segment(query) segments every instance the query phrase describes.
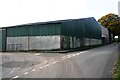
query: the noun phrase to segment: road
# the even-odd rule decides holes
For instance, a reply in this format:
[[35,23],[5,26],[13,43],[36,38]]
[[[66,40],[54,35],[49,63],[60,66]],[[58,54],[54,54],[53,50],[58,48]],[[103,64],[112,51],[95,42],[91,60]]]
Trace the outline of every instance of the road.
[[118,55],[120,52],[120,43],[118,44],[113,44],[101,47],[88,50],[84,51],[71,52],[66,54],[50,53],[25,53],[19,52],[21,53],[4,53],[0,54],[1,56],[2,54],[2,62],[0,65],[1,67],[2,65],[2,77],[5,78],[10,78],[11,80],[17,78],[111,78],[112,76],[113,65],[115,60],[117,59]]

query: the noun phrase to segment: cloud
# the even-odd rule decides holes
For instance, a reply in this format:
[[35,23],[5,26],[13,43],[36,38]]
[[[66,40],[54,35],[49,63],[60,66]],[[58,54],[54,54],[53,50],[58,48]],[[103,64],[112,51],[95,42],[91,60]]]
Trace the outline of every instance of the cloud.
[[39,22],[55,20],[67,19],[71,19],[87,17],[95,17],[97,19],[106,14],[112,12],[117,13],[117,8],[118,0],[0,0],[0,11],[1,9],[0,18],[0,27],[15,25],[28,23]]

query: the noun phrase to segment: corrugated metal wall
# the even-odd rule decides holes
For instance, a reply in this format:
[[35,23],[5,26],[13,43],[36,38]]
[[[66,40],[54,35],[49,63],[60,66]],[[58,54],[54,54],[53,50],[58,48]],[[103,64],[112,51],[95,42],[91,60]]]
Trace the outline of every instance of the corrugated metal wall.
[[67,36],[81,37],[90,38],[97,39],[101,39],[101,27],[94,18],[88,18],[84,19],[73,20],[69,21],[71,20],[62,21],[60,25],[58,21],[58,23],[48,24],[40,24],[28,25],[28,26],[26,25],[13,27],[7,28],[7,36],[10,37],[26,36],[40,36],[55,35],[59,35],[61,34]]
[[101,26],[102,34],[102,38],[103,44],[109,44],[109,33],[108,29],[103,26]]
[[62,23],[62,28],[61,29],[62,35],[68,36],[72,36],[79,37],[84,38],[82,37],[86,38],[101,39],[101,27],[94,18],[86,18],[88,19],[84,19],[76,20],[66,21]]
[[29,31],[28,26],[23,27],[25,26],[15,26],[17,27],[13,27],[7,28],[7,37],[15,37],[24,36],[28,36],[28,29]]
[[6,45],[6,30],[4,29],[0,29],[0,51],[5,51]]
[[[50,22],[43,24],[39,24],[23,25],[11,27],[7,28],[7,50],[14,50],[12,51],[19,50],[32,50],[49,49],[60,49],[62,44],[62,49],[76,48],[84,46],[87,46],[101,44],[101,27],[98,23],[94,18],[86,18],[84,19],[69,20],[54,22],[56,23],[48,23]],[[62,36],[62,42],[61,44],[61,40],[60,36]]]
[[40,36],[55,35],[60,35],[60,24],[39,24],[35,25],[27,25],[29,26],[26,25],[13,27],[7,28],[7,37],[14,37],[25,36],[29,36],[27,35],[32,36]]
[[42,36],[55,35],[60,35],[60,24],[46,24],[42,25],[33,25],[29,27],[29,36]]
[[2,51],[2,29],[0,29],[0,51]]
[[35,50],[50,49],[60,49],[60,36],[59,36],[61,31],[60,30],[60,25],[59,23],[57,24],[40,24],[28,25],[24,25],[20,26],[12,27],[7,28],[7,42],[6,47],[7,45],[7,51],[12,51],[27,50]]

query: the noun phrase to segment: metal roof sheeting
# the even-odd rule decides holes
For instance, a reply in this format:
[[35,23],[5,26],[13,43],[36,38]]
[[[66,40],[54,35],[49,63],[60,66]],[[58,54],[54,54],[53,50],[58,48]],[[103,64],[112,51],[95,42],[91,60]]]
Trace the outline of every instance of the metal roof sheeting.
[[59,35],[72,36],[81,37],[90,38],[101,39],[101,27],[96,20],[92,17],[89,18],[77,19],[62,20],[56,21],[45,22],[39,23],[41,22],[37,23],[34,23],[22,25],[17,26],[7,27],[7,36],[10,37],[25,36],[38,36],[53,35]]

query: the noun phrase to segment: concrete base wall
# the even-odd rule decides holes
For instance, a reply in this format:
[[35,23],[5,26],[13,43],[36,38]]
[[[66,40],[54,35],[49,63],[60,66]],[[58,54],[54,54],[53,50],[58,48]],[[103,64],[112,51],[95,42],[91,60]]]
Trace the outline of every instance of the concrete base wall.
[[15,51],[24,50],[28,50],[28,37],[7,37],[7,42],[6,47],[7,45],[7,51]]
[[37,36],[35,37],[30,37],[30,50],[47,50],[56,49],[60,49],[60,36]]
[[37,36],[31,37],[25,36],[27,37],[7,37],[7,46],[6,44],[7,48],[7,51],[13,51],[28,50],[47,50],[56,49],[60,49],[60,36]]
[[78,48],[84,46],[89,46],[98,45],[102,44],[102,40],[98,39],[82,38],[73,37],[67,36],[63,36],[62,39],[62,45],[63,49],[76,48]]
[[85,46],[87,46],[98,45],[102,44],[102,40],[96,39],[92,39],[86,38],[84,39],[85,41]]
[[102,43],[102,41],[98,39],[82,38],[73,37],[67,36],[60,36],[62,37],[58,36],[29,36],[29,37],[27,36],[25,37],[7,37],[7,46],[6,44],[7,48],[7,51],[14,51],[27,50],[25,51],[30,50],[47,50],[58,49],[62,49],[60,48],[65,49],[77,48],[81,47],[86,46],[98,45]]

